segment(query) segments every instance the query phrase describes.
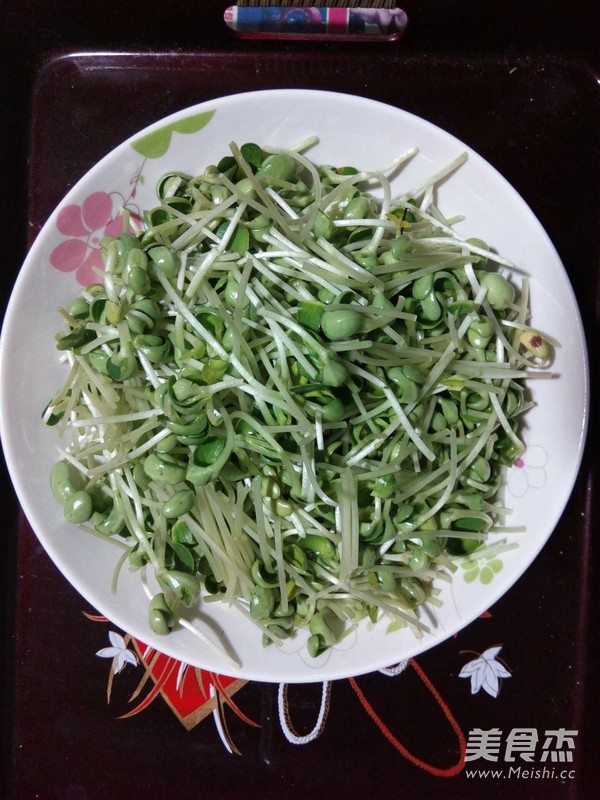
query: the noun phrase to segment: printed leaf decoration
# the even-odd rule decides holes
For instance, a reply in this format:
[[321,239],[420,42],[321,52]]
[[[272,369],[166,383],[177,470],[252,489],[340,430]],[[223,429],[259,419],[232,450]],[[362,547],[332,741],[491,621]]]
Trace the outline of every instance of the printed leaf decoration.
[[495,698],[498,696],[500,685],[500,678],[506,678],[511,677],[511,674],[503,664],[496,658],[501,650],[501,646],[494,646],[486,650],[477,658],[469,662],[464,666],[458,676],[464,678],[470,677],[471,683],[471,693],[476,694],[483,688],[488,694]]
[[208,124],[214,115],[215,111],[207,111],[183,119],[165,126],[137,139],[132,143],[132,147],[143,156],[150,159],[162,157],[167,151],[170,145],[172,133],[189,134],[194,133],[200,130]]

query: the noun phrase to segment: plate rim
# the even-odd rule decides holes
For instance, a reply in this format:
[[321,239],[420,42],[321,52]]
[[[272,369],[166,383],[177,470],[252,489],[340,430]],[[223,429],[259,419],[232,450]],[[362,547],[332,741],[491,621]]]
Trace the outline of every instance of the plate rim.
[[[501,173],[475,150],[455,136],[429,120],[399,107],[364,96],[319,89],[281,88],[232,93],[185,107],[151,123],[123,140],[86,171],[64,196],[46,220],[30,247],[13,287],[6,309],[0,340],[0,436],[10,477],[22,509],[29,521],[29,515],[25,510],[29,503],[23,490],[11,445],[3,446],[11,439],[5,412],[5,332],[12,330],[14,311],[28,276],[35,264],[38,251],[43,249],[45,237],[54,224],[61,209],[80,193],[84,184],[95,180],[111,160],[118,160],[121,154],[137,140],[186,116],[224,104],[231,105],[243,99],[258,99],[262,96],[302,96],[341,99],[352,104],[363,103],[396,114],[413,119],[417,125],[425,125],[438,135],[464,149],[483,164],[528,211],[539,235],[543,236],[546,244],[552,251],[562,271],[561,275],[570,293],[570,300],[577,312],[576,326],[582,363],[583,403],[577,454],[565,492],[561,510],[546,536],[542,537],[534,554],[517,573],[508,587],[485,592],[491,606],[511,588],[529,568],[551,537],[568,503],[580,472],[589,426],[590,404],[590,367],[586,337],[576,296],[567,271],[549,235],[523,197]],[[30,523],[36,536],[58,569],[80,594],[93,605],[98,605],[93,593],[80,583],[58,555],[50,539]],[[455,632],[472,623],[474,617],[466,621],[459,619],[455,630],[445,631],[442,637],[423,648],[415,647],[415,653],[421,653],[444,642]],[[321,670],[310,667],[301,677],[284,677],[287,682],[311,682],[322,679]],[[364,669],[331,676],[334,678],[362,674],[378,668],[370,665]],[[250,680],[275,680],[251,674]],[[164,641],[163,653],[169,650],[168,640]],[[244,668],[239,677],[244,677],[250,672]]]

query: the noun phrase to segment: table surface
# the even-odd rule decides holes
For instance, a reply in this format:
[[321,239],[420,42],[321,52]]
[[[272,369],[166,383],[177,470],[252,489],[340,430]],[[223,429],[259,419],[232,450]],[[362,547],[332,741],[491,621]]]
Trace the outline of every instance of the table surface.
[[[592,413],[587,447],[578,481],[560,523],[538,559],[504,598],[460,634],[413,661],[400,674],[377,673],[328,685],[283,686],[239,681],[196,671],[153,653],[99,616],[65,581],[41,548],[13,498],[9,478],[3,471],[4,525],[1,594],[2,778],[0,796],[13,800],[126,798],[197,798],[202,791],[219,798],[315,798],[336,792],[350,799],[396,791],[410,797],[585,798],[597,796],[594,781],[599,748],[595,731],[600,711],[597,687],[598,645],[593,628],[599,601],[593,591],[599,553],[593,536],[598,519],[597,458],[593,442],[598,420]],[[222,24],[223,3],[184,4],[174,1],[156,8],[132,0],[109,12],[102,3],[4,2],[3,107],[12,110],[2,121],[3,218],[8,232],[1,286],[5,303],[28,246],[63,195],[104,153],[146,124],[188,105],[233,92],[279,87],[311,87],[354,93],[387,102],[422,116],[464,140],[503,173],[527,201],[553,239],[575,291],[590,344],[598,335],[600,252],[600,94],[591,2],[547,10],[547,3],[416,2],[400,4],[409,13],[409,29],[402,43],[361,45],[239,41]],[[496,695],[458,677],[462,668],[494,645],[507,672]],[[494,759],[464,757],[485,734]],[[118,673],[118,662],[97,654],[108,646],[128,660]],[[590,346],[593,399],[596,354]]]

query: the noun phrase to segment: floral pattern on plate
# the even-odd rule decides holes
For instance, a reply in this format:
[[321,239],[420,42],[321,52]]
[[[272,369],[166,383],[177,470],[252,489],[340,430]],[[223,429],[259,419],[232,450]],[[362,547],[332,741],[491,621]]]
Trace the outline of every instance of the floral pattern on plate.
[[[117,191],[96,191],[88,195],[81,204],[67,204],[58,213],[56,221],[57,232],[66,238],[50,252],[50,264],[58,271],[68,273],[74,272],[78,283],[85,287],[97,281],[104,268],[101,252],[101,244],[104,237],[118,235],[123,232],[124,219],[123,210],[128,209],[131,222],[140,222],[140,213],[138,208],[133,202],[141,175],[141,168],[130,178],[130,194],[126,197]],[[131,224],[129,229],[133,232],[134,228]]]

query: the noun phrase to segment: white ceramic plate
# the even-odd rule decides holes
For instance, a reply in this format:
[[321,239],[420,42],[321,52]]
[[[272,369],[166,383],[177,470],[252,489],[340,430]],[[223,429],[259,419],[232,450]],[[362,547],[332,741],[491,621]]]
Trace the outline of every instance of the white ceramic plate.
[[[588,382],[586,350],[580,316],[566,273],[549,238],[520,196],[488,163],[455,138],[422,119],[392,107],[358,97],[306,90],[279,90],[229,96],[189,108],[156,123],[116,148],[79,181],[46,223],[21,270],[7,311],[1,344],[1,429],[5,455],[19,500],[37,536],[59,569],[88,602],[122,629],[179,660],[225,674],[236,674],[250,680],[309,682],[346,677],[393,665],[443,641],[488,609],[530,565],[554,529],[568,499],[578,470],[587,426]],[[477,558],[458,570],[451,585],[442,585],[443,605],[431,622],[432,632],[419,641],[407,630],[386,634],[386,623],[375,626],[365,623],[341,644],[314,660],[306,654],[302,636],[286,642],[282,648],[262,647],[259,631],[237,612],[215,604],[203,609],[200,622],[209,635],[224,637],[243,664],[238,672],[186,630],[176,630],[168,637],[155,637],[147,627],[147,601],[137,573],[123,572],[115,595],[110,591],[111,578],[118,553],[114,547],[67,524],[49,489],[49,474],[56,457],[56,431],[41,424],[40,412],[64,378],[53,343],[60,321],[57,310],[74,296],[80,282],[90,282],[90,265],[99,260],[98,242],[124,204],[134,212],[155,205],[154,188],[158,177],[168,169],[196,173],[228,152],[229,141],[291,146],[315,133],[321,142],[309,152],[312,160],[377,170],[414,144],[421,152],[399,175],[394,186],[406,191],[466,149],[469,161],[440,188],[438,204],[447,215],[465,215],[457,230],[483,239],[530,276],[534,326],[551,333],[560,343],[554,366],[558,379],[533,383],[536,407],[527,414],[526,451],[521,464],[510,470],[505,503],[514,509],[510,525],[525,526],[527,533],[510,535],[518,547],[493,558]]]

